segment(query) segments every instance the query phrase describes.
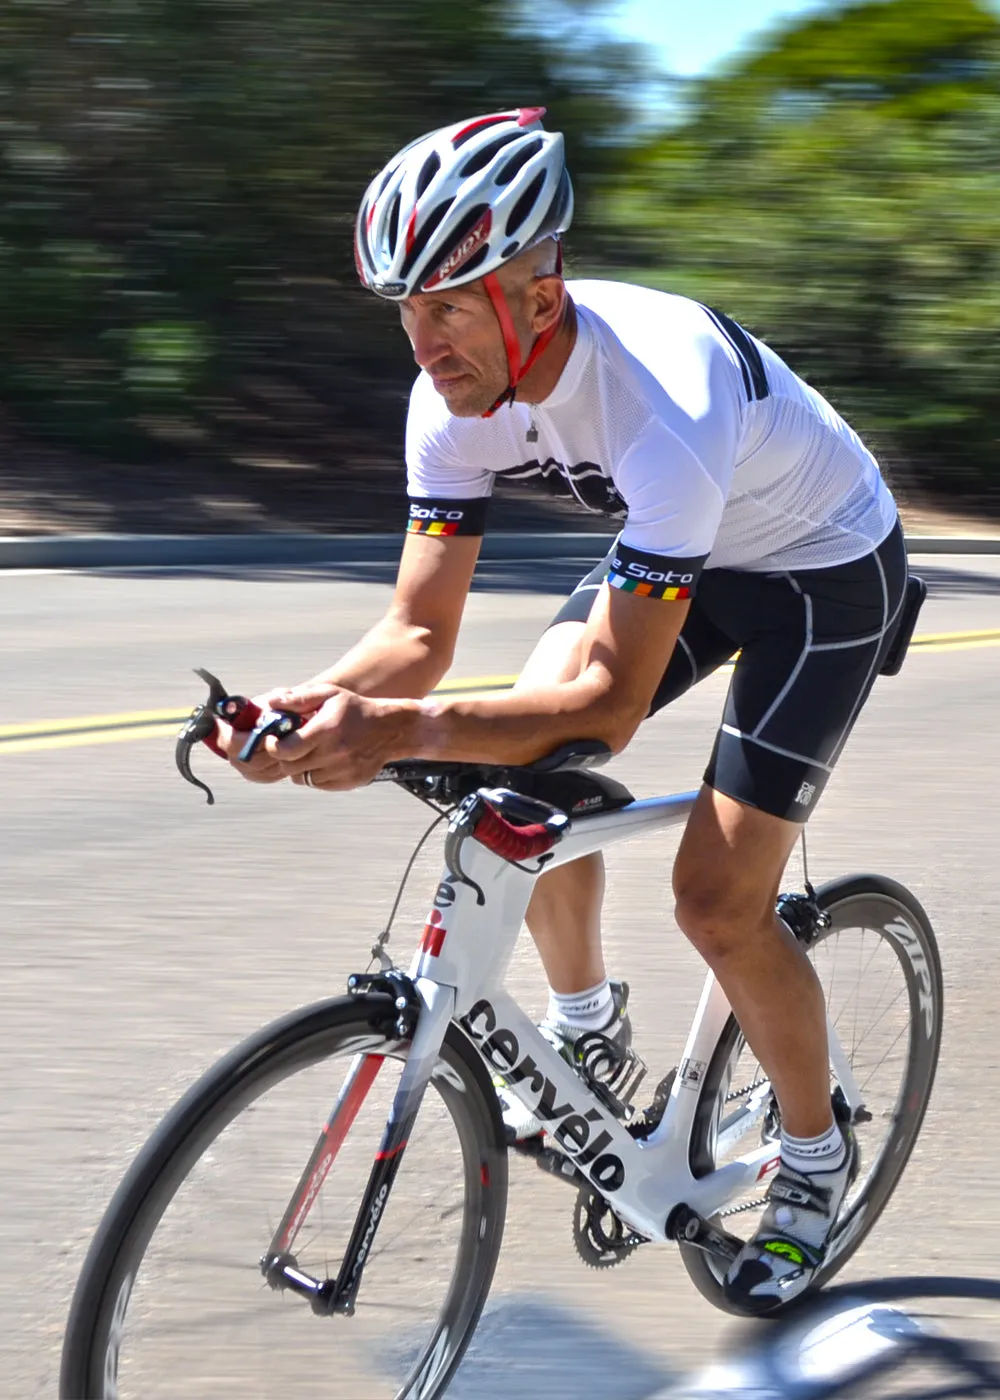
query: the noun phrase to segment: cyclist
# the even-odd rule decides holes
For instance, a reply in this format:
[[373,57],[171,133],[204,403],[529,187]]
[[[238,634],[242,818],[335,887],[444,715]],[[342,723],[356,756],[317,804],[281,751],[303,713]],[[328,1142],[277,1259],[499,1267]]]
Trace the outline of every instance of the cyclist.
[[[433,132],[396,154],[364,194],[356,226],[355,259],[364,286],[397,304],[420,371],[412,392],[405,440],[411,512],[393,600],[384,618],[340,661],[306,684],[267,697],[311,717],[297,735],[268,744],[244,776],[336,790],[364,784],[387,762],[401,756],[520,764],[571,740],[594,737],[621,751],[643,720],[740,651],[716,741],[672,871],[677,922],[714,971],[775,1090],[781,1112],[780,1160],[761,1227],[727,1274],[729,1296],[744,1309],[767,1311],[809,1286],[856,1163],[852,1135],[831,1106],[823,996],[805,954],[773,911],[782,873],[802,825],[814,809],[891,643],[904,594],[907,563],[896,508],[872,455],[846,423],[771,350],[724,315],[690,300],[626,284],[562,279],[561,237],[571,222],[573,198],[560,134],[543,129],[541,107],[482,116]],[[624,522],[612,549],[555,615],[510,694],[486,698],[427,698],[449,667],[483,532],[491,489],[496,477],[532,481]],[[551,987],[544,1031],[569,1059],[582,1032],[601,1031],[623,1048],[630,1040],[624,985],[609,983],[600,944],[603,865],[594,855],[539,877],[526,915]],[[504,1099],[505,1118],[515,1138],[541,1129],[520,1104]]]

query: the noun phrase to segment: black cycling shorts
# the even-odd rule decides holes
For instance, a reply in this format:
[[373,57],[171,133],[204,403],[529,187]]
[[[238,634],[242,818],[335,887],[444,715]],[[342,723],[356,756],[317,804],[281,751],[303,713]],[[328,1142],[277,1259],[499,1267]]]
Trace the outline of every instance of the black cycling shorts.
[[[702,574],[678,643],[651,703],[652,715],[738,653],[721,725],[703,780],[713,788],[739,801],[786,819],[804,823],[820,796],[884,660],[898,624],[906,586],[907,564],[902,530],[898,522],[880,546],[855,562],[816,569],[766,573],[708,568]],[[613,551],[586,576],[549,625],[570,620],[585,621],[614,556]]]

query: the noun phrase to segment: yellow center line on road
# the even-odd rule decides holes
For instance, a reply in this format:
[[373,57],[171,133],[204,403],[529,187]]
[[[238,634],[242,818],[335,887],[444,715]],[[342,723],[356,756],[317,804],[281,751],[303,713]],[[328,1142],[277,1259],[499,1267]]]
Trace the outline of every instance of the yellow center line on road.
[[[122,742],[174,734],[187,719],[190,712],[164,709],[78,717],[70,719],[0,725],[0,754],[20,753]],[[458,679],[445,683],[433,693],[438,695],[494,693],[510,688],[518,678],[515,674]]]
[[[67,719],[17,723],[0,726],[0,755],[123,742],[175,734],[188,717],[188,712],[163,709],[87,716]],[[981,629],[970,631],[916,635],[911,643],[911,652],[942,652],[979,649],[1000,646],[1000,629]],[[511,688],[517,679],[517,675],[491,675],[448,681],[435,691],[436,695],[471,695],[497,693]],[[717,670],[716,675],[730,675],[734,666],[730,663]]]

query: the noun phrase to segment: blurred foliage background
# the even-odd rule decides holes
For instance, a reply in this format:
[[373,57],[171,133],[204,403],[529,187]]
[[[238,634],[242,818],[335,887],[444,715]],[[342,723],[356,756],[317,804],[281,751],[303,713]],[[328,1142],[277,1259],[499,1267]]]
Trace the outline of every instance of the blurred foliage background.
[[[879,0],[843,5],[770,34],[764,43],[703,80],[669,83],[637,48],[611,41],[599,5],[581,0],[465,0],[461,7],[430,0],[0,0],[0,405],[8,476],[21,444],[45,442],[66,453],[77,489],[142,478],[197,483],[209,470],[285,494],[310,472],[309,518],[323,529],[389,522],[397,509],[402,422],[412,366],[393,311],[356,288],[351,248],[353,214],[368,179],[396,148],[429,128],[483,111],[538,102],[567,137],[579,208],[569,244],[573,272],[633,279],[719,304],[767,339],[830,398],[887,461],[896,481],[947,496],[1000,494],[1000,16],[986,0]],[[336,491],[346,483],[369,512],[339,520]],[[362,483],[384,491],[388,507],[373,504]]]

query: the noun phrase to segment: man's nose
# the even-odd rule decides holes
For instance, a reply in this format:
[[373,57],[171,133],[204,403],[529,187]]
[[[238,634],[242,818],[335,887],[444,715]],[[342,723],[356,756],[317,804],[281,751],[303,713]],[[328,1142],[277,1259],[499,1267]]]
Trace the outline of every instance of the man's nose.
[[440,328],[431,319],[424,320],[417,318],[410,328],[410,335],[414,359],[421,369],[427,370],[450,353],[450,345]]

